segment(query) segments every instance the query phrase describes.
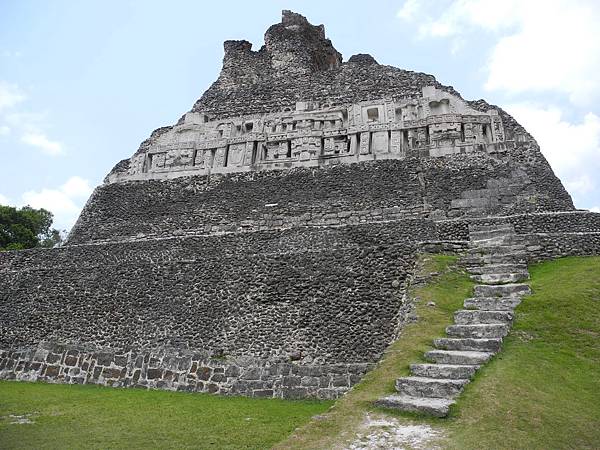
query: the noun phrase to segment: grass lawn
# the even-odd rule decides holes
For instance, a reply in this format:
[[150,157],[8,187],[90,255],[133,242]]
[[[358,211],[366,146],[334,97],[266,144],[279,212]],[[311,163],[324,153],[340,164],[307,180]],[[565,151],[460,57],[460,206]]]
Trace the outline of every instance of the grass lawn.
[[[223,397],[201,394],[109,388],[87,385],[57,385],[0,381],[0,448],[59,449],[97,448],[102,449],[204,448],[215,449],[264,449],[283,439],[297,427],[307,422],[311,417],[328,409],[332,402],[316,401],[290,401],[271,399],[252,399],[240,397]],[[34,424],[11,424],[10,414],[17,415],[32,414],[28,417]]]
[[[385,393],[393,392],[393,382],[396,377],[406,375],[411,362],[419,361],[435,337],[441,336],[446,325],[450,324],[453,311],[460,308],[465,297],[469,296],[472,284],[466,275],[457,269],[447,272],[453,259],[443,256],[429,256],[424,272],[440,271],[444,272],[425,286],[414,289],[413,294],[421,299],[417,307],[419,321],[406,327],[400,338],[390,346],[383,361],[349,394],[336,403],[324,419],[310,422],[276,447],[282,449],[306,449],[339,448],[356,438],[357,429],[367,412],[384,413],[400,421],[402,425],[428,425],[443,436],[436,442],[441,448],[458,449],[600,449],[600,258],[565,258],[529,267],[534,295],[526,298],[518,308],[514,327],[504,344],[502,352],[480,371],[446,419],[427,418],[374,408],[371,402]],[[435,301],[436,307],[426,306],[429,301]]]

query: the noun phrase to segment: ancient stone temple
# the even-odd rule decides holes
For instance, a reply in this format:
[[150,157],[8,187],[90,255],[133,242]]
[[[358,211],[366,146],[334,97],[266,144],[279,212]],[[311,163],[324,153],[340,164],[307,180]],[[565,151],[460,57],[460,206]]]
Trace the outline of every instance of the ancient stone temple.
[[505,223],[524,240],[528,262],[556,256],[594,254],[600,250],[600,214],[575,210],[571,198],[551,169],[532,136],[506,112],[481,100],[470,102],[432,76],[382,65],[366,54],[354,55],[345,62],[326,37],[324,27],[311,25],[303,16],[284,10],[281,22],[266,30],[264,46],[255,51],[248,41],[225,41],[223,66],[219,78],[175,124],[156,129],[131,157],[118,163],[92,195],[63,247],[0,253],[0,378],[143,387],[287,398],[337,398],[362,378],[406,323],[412,305],[404,294],[419,251],[461,251],[468,246],[470,228]]

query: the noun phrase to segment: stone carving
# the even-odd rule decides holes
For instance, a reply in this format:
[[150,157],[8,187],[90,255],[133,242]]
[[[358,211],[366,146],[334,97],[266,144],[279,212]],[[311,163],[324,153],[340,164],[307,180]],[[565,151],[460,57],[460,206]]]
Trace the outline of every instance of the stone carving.
[[494,109],[484,113],[470,107],[459,97],[430,86],[423,88],[421,98],[402,101],[386,99],[363,102],[342,107],[330,107],[313,102],[297,102],[294,111],[285,111],[257,116],[243,116],[221,120],[212,120],[202,112],[188,112],[180,123],[158,137],[145,152],[133,155],[127,173],[113,174],[107,178],[109,182],[136,179],[161,178],[181,175],[200,174],[323,165],[328,164],[330,159],[349,163],[372,159],[397,159],[409,156],[440,157],[454,154],[503,150],[505,143],[505,134],[501,118]]

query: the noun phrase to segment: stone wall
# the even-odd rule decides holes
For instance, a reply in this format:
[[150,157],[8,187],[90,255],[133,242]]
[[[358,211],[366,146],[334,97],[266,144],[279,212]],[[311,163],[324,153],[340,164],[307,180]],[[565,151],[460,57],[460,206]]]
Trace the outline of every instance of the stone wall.
[[527,244],[528,260],[534,262],[566,256],[583,256],[600,255],[600,214],[586,211],[565,211],[563,212],[555,212],[479,218],[449,220],[436,222],[436,230],[435,234],[441,241],[457,241],[455,245],[459,246],[461,242],[466,242],[469,238],[469,226],[475,224],[479,225],[512,224],[518,236],[522,237]]
[[101,351],[90,350],[84,346],[73,346],[44,342],[30,348],[15,350],[0,350],[0,379],[27,381],[42,381],[51,383],[94,384],[115,387],[136,387],[196,392],[296,399],[310,397],[324,399],[333,399],[339,397],[358,381],[372,365],[366,363],[305,365],[284,361],[276,362],[258,358],[240,357],[215,358],[203,352],[194,352],[173,348],[164,348],[151,351],[115,351],[110,349]]
[[600,232],[600,214],[583,210],[576,211],[565,211],[499,216],[437,221],[435,226],[438,237],[443,240],[450,240],[465,241],[469,239],[469,224],[484,225],[491,225],[503,223],[512,224],[517,234],[559,234],[594,233]]
[[[98,187],[88,202],[69,238],[71,244],[181,235],[277,229],[299,226],[333,226],[399,219],[405,217],[443,217],[457,215],[515,214],[524,212],[568,210],[573,208],[570,198],[551,170],[528,177],[526,173],[515,177],[514,159],[509,155],[505,158],[491,158],[487,155],[456,155],[452,158],[388,160],[327,167],[189,177],[108,184]],[[453,201],[475,190],[487,198],[487,206],[474,210],[470,208],[453,208]],[[489,189],[490,183],[497,187]]]
[[62,248],[0,253],[0,374],[0,378],[128,386],[290,398],[306,397],[335,398],[350,388],[378,358],[403,325],[411,306],[404,301],[404,287],[419,251],[461,252],[467,246],[469,224],[511,223],[526,240],[531,262],[566,255],[600,255],[600,214],[577,211],[438,221],[412,219],[329,227],[295,227],[290,229],[141,240],[130,242],[74,245]]
[[[0,253],[0,343],[6,363],[1,377],[53,379],[60,381],[143,385],[161,387],[265,395],[268,390],[274,396],[336,396],[358,379],[368,365],[376,361],[400,328],[410,307],[404,300],[404,283],[413,266],[418,241],[435,238],[433,222],[412,220],[331,228],[299,227],[288,230],[187,237],[119,243],[69,246],[61,248]],[[196,353],[211,356],[197,361],[196,366],[211,369],[215,375],[226,369],[231,376],[197,380],[189,385],[193,362],[188,356]],[[45,362],[32,359],[41,343],[61,344]],[[92,363],[97,354],[109,351],[121,356],[112,363]],[[176,374],[167,361],[175,353],[187,361]],[[141,356],[155,362],[140,368],[134,364]],[[155,361],[157,352],[166,356],[161,361]],[[76,356],[69,353],[83,347]]]

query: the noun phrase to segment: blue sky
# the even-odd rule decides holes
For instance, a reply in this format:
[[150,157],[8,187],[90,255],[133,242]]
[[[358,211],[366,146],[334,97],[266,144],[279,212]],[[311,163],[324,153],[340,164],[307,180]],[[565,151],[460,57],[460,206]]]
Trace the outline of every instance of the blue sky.
[[354,53],[370,53],[381,63],[433,74],[444,84],[453,85],[467,99],[484,98],[508,110],[535,136],[557,174],[561,177],[579,208],[600,210],[600,26],[600,3],[596,0],[409,0],[369,2],[361,1],[233,1],[225,2],[120,0],[84,1],[0,0],[0,203],[44,207],[54,212],[58,228],[70,228],[90,193],[117,161],[129,157],[154,128],[175,122],[218,76],[223,55],[222,42],[227,39],[248,39],[259,49],[267,26],[279,21],[282,8],[302,13],[314,24],[325,24],[327,34],[346,61]]

